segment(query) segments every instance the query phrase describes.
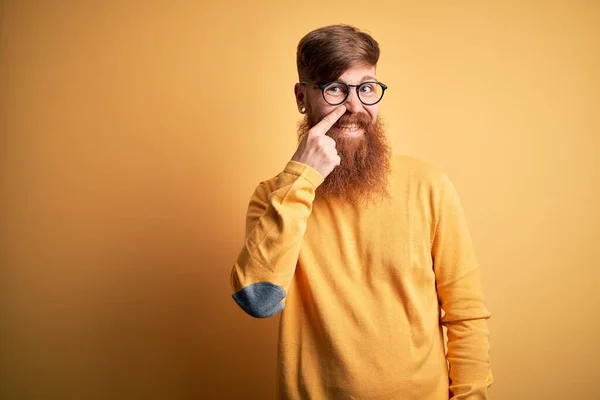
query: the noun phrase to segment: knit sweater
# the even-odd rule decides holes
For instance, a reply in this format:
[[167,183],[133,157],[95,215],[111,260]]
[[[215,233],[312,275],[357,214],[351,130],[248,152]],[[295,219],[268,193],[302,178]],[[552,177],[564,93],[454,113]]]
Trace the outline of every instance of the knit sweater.
[[[276,177],[260,183],[251,198],[247,214],[245,243],[231,271],[232,299],[252,317],[265,318],[282,311],[279,330],[276,392],[278,399],[331,399],[412,400],[487,399],[487,391],[492,382],[489,354],[488,312],[484,300],[480,271],[457,191],[445,173],[433,165],[408,156],[397,155],[392,158],[388,186],[389,196],[363,207],[342,199],[324,198],[315,190],[325,179],[310,166],[291,160]],[[448,328],[448,347],[445,353],[442,325]]]

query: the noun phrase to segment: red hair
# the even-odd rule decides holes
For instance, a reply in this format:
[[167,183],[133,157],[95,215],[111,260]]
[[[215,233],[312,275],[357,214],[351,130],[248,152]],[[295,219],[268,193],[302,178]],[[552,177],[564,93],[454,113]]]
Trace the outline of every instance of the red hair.
[[350,25],[340,24],[324,27],[314,30],[305,35],[300,41],[297,48],[297,68],[300,81],[310,81],[320,84],[335,80],[354,64],[361,63],[372,65],[376,65],[380,54],[379,45],[370,35]]

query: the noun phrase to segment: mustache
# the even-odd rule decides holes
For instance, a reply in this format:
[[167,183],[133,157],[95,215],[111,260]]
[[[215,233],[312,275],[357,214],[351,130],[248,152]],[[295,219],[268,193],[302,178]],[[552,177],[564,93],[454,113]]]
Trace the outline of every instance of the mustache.
[[366,128],[371,125],[372,121],[371,117],[365,113],[346,113],[339,118],[333,126],[334,127],[339,128],[342,126],[353,125],[355,124],[362,128]]

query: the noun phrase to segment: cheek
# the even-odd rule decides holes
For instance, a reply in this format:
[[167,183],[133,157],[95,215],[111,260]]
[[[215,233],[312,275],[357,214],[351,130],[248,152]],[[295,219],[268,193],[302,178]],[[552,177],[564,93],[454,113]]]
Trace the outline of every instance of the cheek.
[[325,116],[333,111],[335,107],[330,106],[314,105],[310,108],[310,119],[313,124],[313,125],[321,121]]
[[318,111],[318,110],[311,109],[308,114],[310,125],[312,127],[322,119],[322,117]]
[[369,109],[367,110],[372,120],[372,122],[375,122],[377,119],[378,114],[378,110],[376,109]]

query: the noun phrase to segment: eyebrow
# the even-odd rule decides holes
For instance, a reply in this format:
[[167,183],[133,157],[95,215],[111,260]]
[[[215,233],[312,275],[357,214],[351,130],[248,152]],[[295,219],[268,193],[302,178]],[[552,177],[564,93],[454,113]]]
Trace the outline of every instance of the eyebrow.
[[[362,79],[358,82],[362,83],[366,81],[373,81],[377,82],[377,78],[373,76],[369,75],[366,75],[362,77]],[[340,81],[339,78],[338,81]],[[346,81],[345,83],[347,83]]]

